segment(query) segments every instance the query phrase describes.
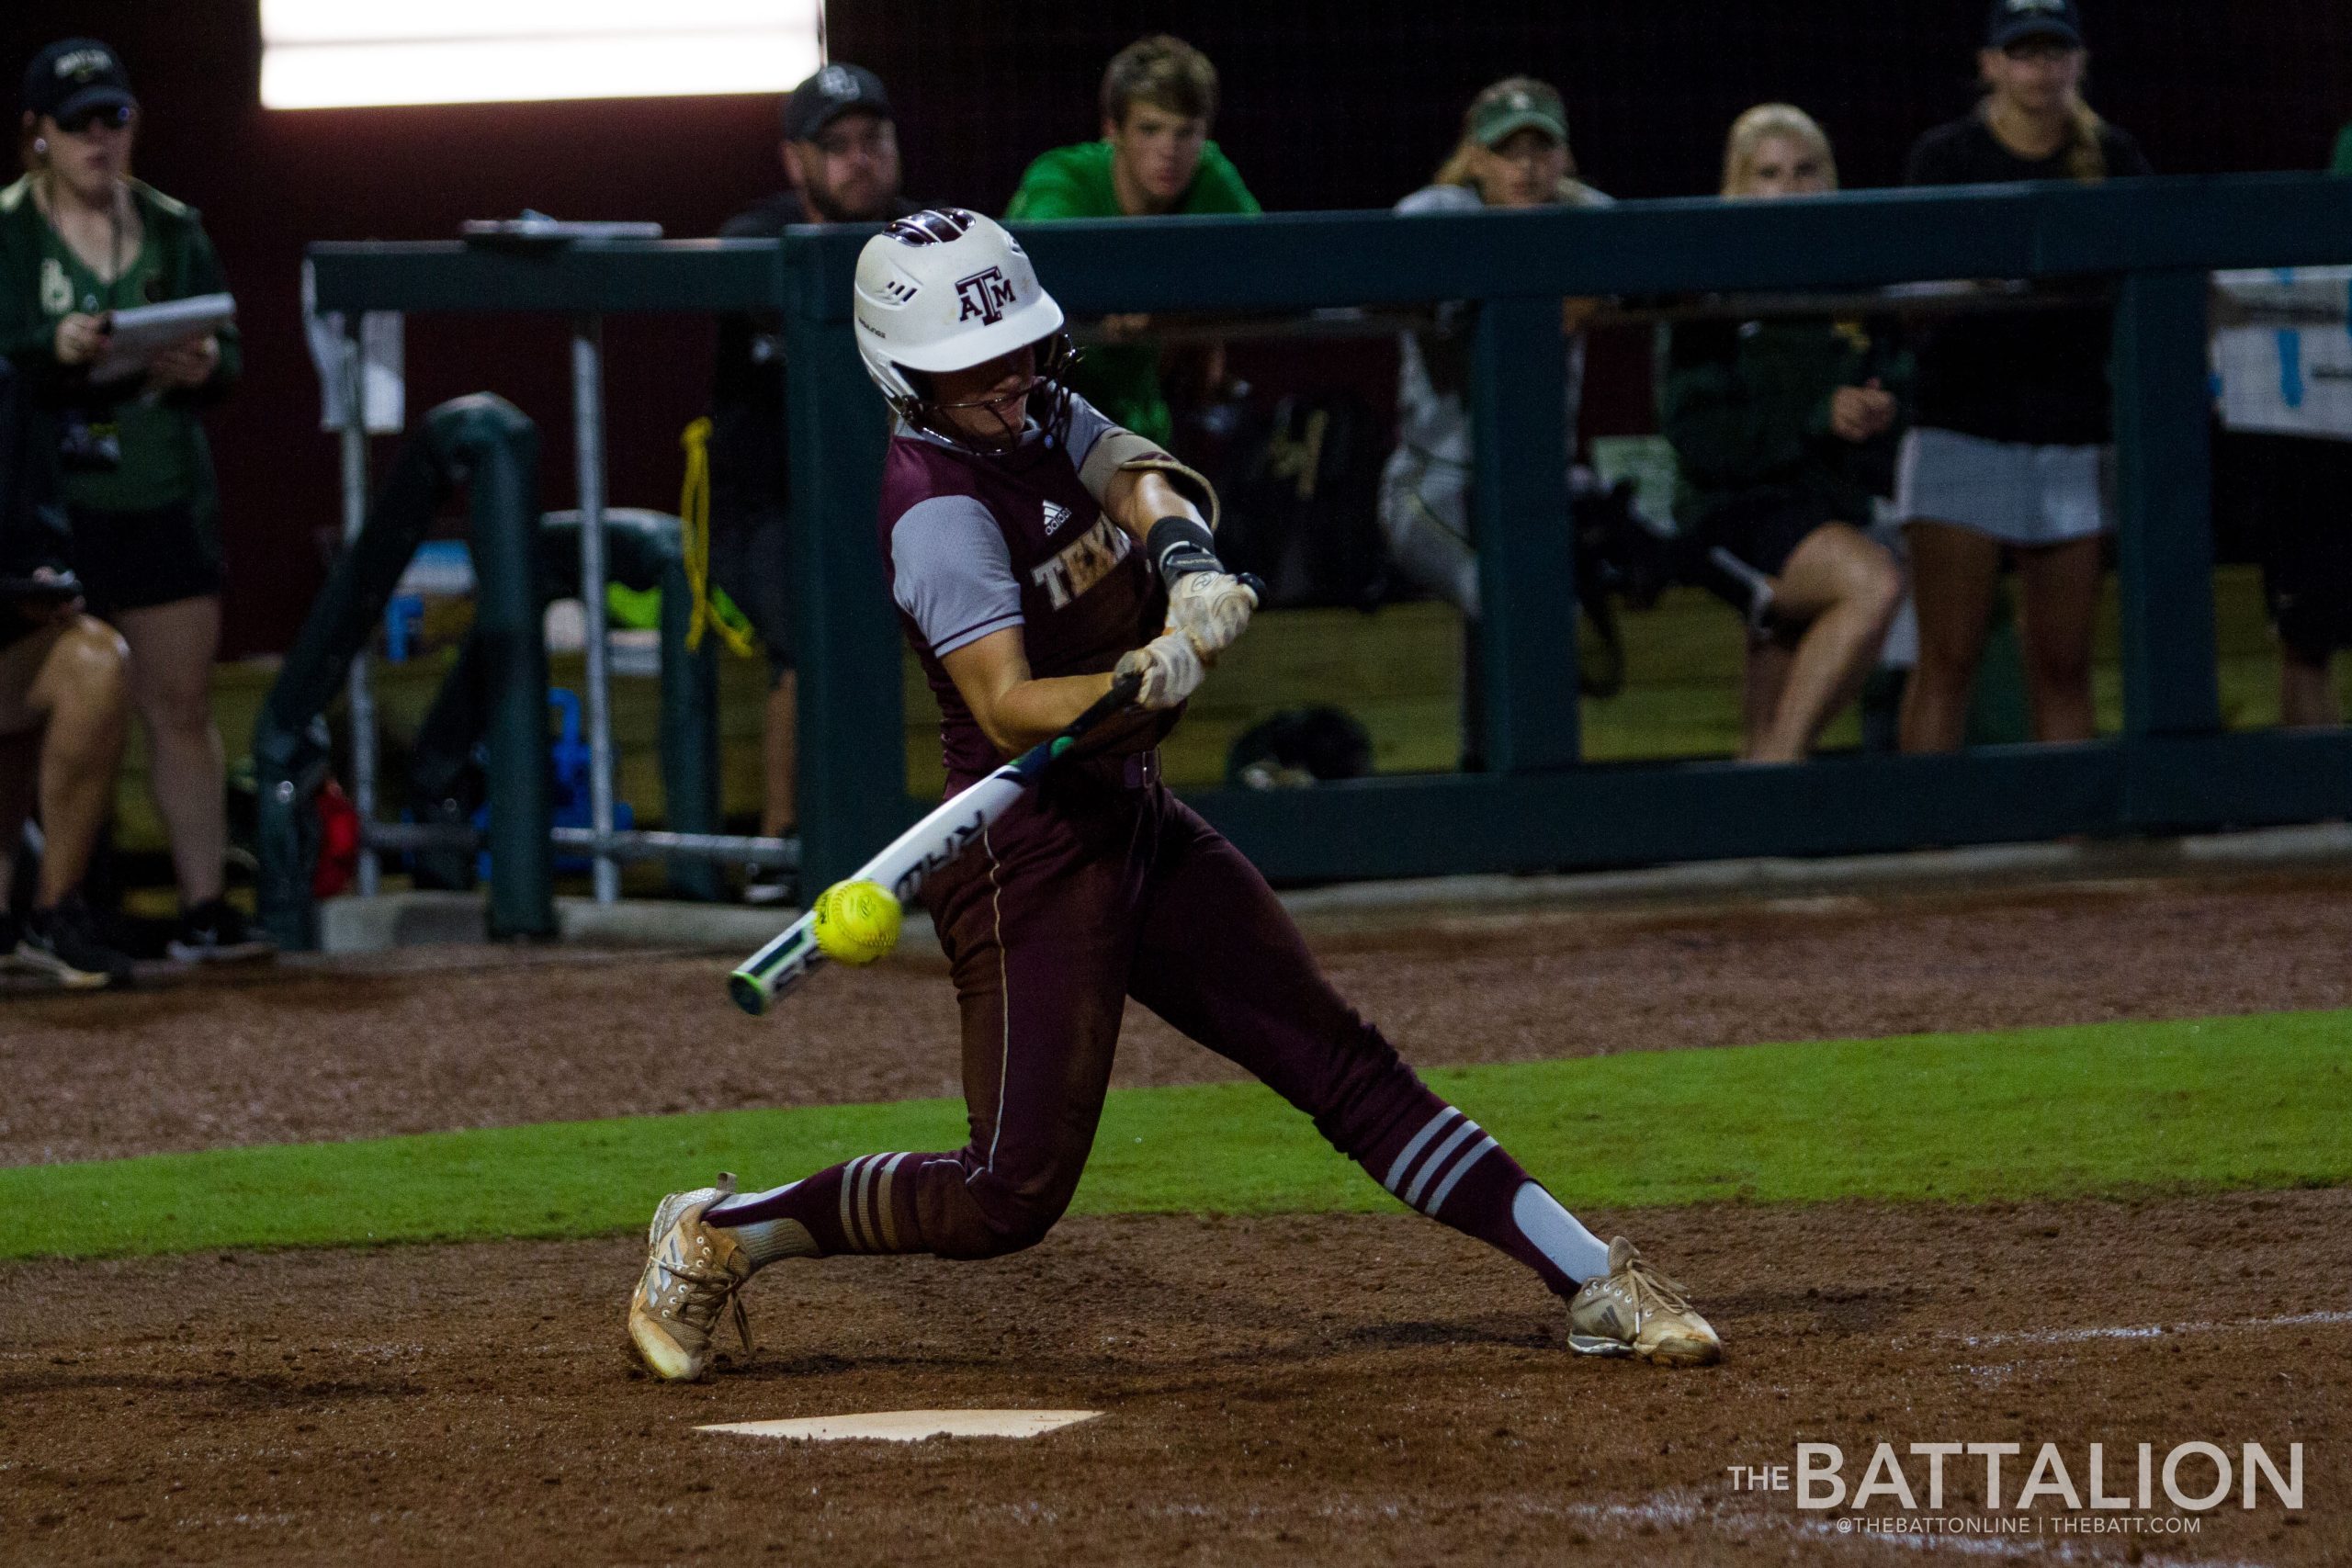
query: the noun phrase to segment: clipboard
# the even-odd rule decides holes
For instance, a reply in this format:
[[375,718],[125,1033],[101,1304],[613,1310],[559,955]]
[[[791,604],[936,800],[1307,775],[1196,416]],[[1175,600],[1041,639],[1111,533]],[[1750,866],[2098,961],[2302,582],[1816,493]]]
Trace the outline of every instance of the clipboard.
[[234,321],[235,299],[227,293],[215,293],[111,311],[108,343],[91,370],[91,380],[100,383],[119,381],[144,371],[159,353],[215,333]]

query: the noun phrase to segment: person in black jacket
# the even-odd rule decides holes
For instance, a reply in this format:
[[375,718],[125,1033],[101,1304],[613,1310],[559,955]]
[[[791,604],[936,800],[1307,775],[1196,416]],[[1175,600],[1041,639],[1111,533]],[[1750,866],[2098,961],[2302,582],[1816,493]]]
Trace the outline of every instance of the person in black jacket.
[[[765,646],[773,680],[764,721],[763,836],[782,836],[797,826],[797,705],[788,520],[789,468],[786,442],[786,379],[781,323],[774,315],[730,314],[719,320],[709,449],[711,492],[711,577],[744,615]],[[724,224],[721,238],[777,238],[791,225],[880,222],[916,211],[900,195],[901,169],[893,110],[879,78],[859,66],[839,62],[828,65],[797,86],[784,103],[779,156],[792,188],[762,199]],[[789,873],[753,872],[745,897],[752,903],[785,902],[795,890]]]
[[[2103,566],[2103,537],[2113,530],[2109,311],[2095,308],[1959,318],[1938,328],[1920,344],[1917,425],[1905,438],[1898,465],[1896,507],[1910,548],[1919,630],[1919,659],[1905,696],[1901,728],[1905,751],[1947,751],[1960,747],[2005,555],[2020,578],[2024,649],[2035,739],[2046,741],[2086,740],[2096,732],[2090,674],[2092,636]],[[1911,152],[1906,184],[1955,185],[2037,180],[2095,181],[2151,172],[2134,140],[2094,113],[2080,94],[2087,58],[2075,0],[1995,0],[1979,67],[1988,91],[1972,114],[1926,133]]]
[[0,966],[40,973],[71,988],[96,988],[129,980],[129,960],[107,944],[77,891],[111,807],[130,705],[127,648],[117,631],[85,612],[67,567],[71,537],[51,480],[52,466],[19,399],[17,374],[0,356],[0,896],[14,884],[15,854],[36,799],[45,836],[35,897],[21,922],[0,903]]
[[[1708,553],[1713,579],[1750,621],[1743,759],[1753,762],[1798,761],[1867,677],[1902,599],[1903,575],[1891,554],[1868,536],[1875,496],[1885,492],[1910,366],[1886,333],[1860,321],[1684,321],[1659,333],[1657,381],[1661,430],[1675,448],[1680,473],[1678,517]],[[1740,116],[1727,140],[1723,196],[1736,199],[1778,199],[1835,190],[1836,168],[1827,139],[1812,118],[1790,104],[1766,104]]]

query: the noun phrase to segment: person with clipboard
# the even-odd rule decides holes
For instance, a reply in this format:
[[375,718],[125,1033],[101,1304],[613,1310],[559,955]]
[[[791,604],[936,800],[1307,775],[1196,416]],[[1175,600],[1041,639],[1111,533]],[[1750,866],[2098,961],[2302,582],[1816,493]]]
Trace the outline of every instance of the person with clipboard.
[[[140,110],[119,57],[102,41],[80,37],[53,43],[32,59],[24,77],[20,127],[26,175],[0,193],[0,346],[24,381],[32,419],[56,457],[74,535],[73,561],[90,611],[119,628],[130,649],[131,696],[148,743],[155,800],[169,837],[183,914],[169,952],[181,960],[242,959],[268,953],[222,896],[226,830],[222,748],[209,703],[209,676],[220,637],[222,577],[214,477],[198,414],[228,393],[240,373],[239,347],[218,259],[195,210],[128,175]],[[220,295],[220,310],[193,311],[185,335],[157,329],[152,306]]]

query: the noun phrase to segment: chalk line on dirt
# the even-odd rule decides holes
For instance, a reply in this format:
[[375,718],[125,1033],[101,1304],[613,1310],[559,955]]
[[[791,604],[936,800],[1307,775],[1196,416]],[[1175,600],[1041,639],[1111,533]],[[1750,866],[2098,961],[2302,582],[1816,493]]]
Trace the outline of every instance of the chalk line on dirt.
[[2008,1331],[1958,1337],[1969,1348],[1987,1348],[2003,1344],[2057,1345],[2102,1340],[2150,1339],[2171,1336],[2352,1324],[2352,1311],[2318,1311],[2274,1317],[2128,1326],[2093,1326],[2065,1329]]

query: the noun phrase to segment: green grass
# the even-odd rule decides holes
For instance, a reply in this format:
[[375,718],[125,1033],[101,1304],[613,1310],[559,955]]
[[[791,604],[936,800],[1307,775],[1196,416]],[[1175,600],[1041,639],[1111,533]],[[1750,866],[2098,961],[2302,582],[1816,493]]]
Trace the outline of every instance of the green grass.
[[[1430,1082],[1484,1122],[1572,1206],[1671,1205],[1725,1200],[1935,1199],[1962,1201],[2323,1185],[2352,1182],[2352,1013],[2314,1013],[1656,1053],[1431,1072]],[[954,1147],[964,1136],[960,1101],[927,1100],[521,1126],[338,1144],[271,1146],[0,1170],[0,1257],[120,1255],[244,1247],[603,1234],[641,1224],[657,1195],[730,1168],[755,1184],[785,1179],[863,1151]],[[1383,1211],[1396,1206],[1262,1088],[1221,1085],[1120,1091],[1112,1096],[1075,1210],[1085,1213]]]

